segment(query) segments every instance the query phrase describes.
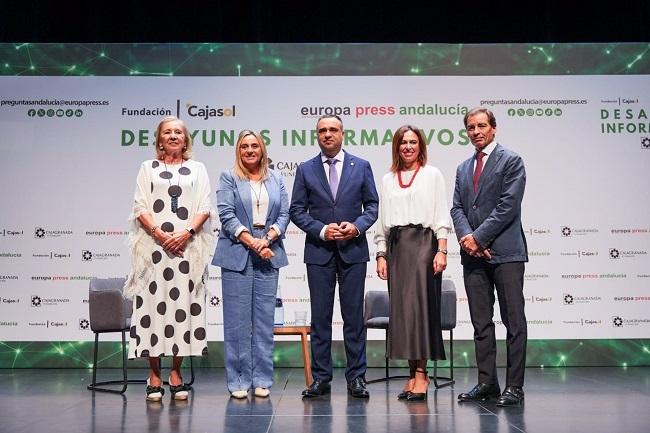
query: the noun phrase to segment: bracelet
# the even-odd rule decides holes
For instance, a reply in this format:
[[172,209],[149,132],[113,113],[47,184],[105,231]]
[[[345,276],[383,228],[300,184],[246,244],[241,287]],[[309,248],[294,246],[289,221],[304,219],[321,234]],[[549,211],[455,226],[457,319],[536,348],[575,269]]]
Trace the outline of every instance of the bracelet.
[[447,255],[448,253],[447,249],[439,249],[436,251],[444,254]]
[[387,256],[386,252],[382,251],[378,251],[376,254],[376,259],[379,259],[381,257],[386,258]]
[[150,230],[151,237],[152,236],[154,236],[155,232],[159,227],[159,226],[155,225],[157,226],[153,226]]
[[189,232],[191,236],[194,236],[196,233],[194,229],[190,226],[186,228],[186,232],[187,231]]

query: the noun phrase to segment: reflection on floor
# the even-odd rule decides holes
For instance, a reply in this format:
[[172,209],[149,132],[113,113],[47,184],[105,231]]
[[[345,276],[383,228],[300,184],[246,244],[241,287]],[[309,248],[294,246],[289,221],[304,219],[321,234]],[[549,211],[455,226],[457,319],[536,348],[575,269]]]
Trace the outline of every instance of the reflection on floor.
[[[336,370],[330,396],[309,400],[301,400],[304,378],[302,369],[276,369],[271,396],[265,399],[252,396],[244,400],[230,399],[225,386],[224,369],[198,369],[194,389],[188,402],[172,402],[167,391],[161,404],[145,402],[143,385],[130,385],[124,396],[86,391],[91,372],[83,370],[0,370],[0,432],[23,433],[87,432],[92,433],[135,432],[223,432],[242,433],[271,432],[290,433],[297,432],[330,433],[353,432],[365,433],[400,432],[533,432],[646,433],[650,431],[650,367],[631,368],[566,368],[526,369],[525,406],[513,408],[497,408],[494,403],[457,403],[457,394],[469,390],[476,382],[476,369],[456,369],[456,386],[435,390],[431,385],[428,401],[408,403],[395,399],[403,384],[401,379],[369,385],[370,400],[348,398],[343,370]],[[384,369],[370,369],[367,375],[368,379],[382,376]],[[130,369],[130,378],[145,377],[145,370]],[[119,370],[103,370],[101,375],[119,375]],[[395,369],[392,373],[406,373]]]

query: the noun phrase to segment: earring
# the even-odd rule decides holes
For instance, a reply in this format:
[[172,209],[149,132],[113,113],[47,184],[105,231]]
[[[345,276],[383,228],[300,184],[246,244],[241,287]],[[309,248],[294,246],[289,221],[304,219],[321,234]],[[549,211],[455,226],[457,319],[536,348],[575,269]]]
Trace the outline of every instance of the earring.
[[164,150],[163,146],[159,146],[159,150],[162,150],[160,151]]
[[183,151],[187,150],[187,146],[184,146],[183,150],[185,150]]

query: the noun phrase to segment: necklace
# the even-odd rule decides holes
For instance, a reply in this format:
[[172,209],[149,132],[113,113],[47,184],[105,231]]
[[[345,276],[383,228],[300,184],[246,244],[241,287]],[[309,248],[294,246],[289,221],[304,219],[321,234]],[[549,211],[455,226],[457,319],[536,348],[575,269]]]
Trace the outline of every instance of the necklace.
[[420,168],[420,165],[418,165],[413,175],[408,183],[409,184],[404,184],[402,180],[402,174],[401,176],[402,171],[399,170],[397,171],[398,179],[399,186],[402,188],[409,188],[412,184]]
[[256,209],[259,214],[260,200],[262,193],[262,189],[263,185],[261,181],[260,180],[260,184],[259,193],[255,191],[251,182],[249,182],[250,187],[254,194],[256,199]]
[[[181,158],[181,166],[179,169],[179,176],[178,181],[176,185],[172,185],[170,180],[173,175],[167,178],[169,184],[168,193],[171,198],[171,212],[176,213],[178,209],[178,197],[182,194],[182,190],[180,187],[180,169],[182,169],[183,161]],[[166,163],[163,158],[163,163],[165,166],[165,170],[171,174],[168,169]]]

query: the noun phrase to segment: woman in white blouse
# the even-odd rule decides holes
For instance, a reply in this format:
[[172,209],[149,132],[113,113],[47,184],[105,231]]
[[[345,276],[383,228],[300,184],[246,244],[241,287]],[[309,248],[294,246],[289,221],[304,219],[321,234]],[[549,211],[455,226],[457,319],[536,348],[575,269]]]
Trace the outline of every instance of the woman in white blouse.
[[407,401],[427,399],[429,381],[426,369],[427,361],[445,359],[440,320],[440,307],[442,272],[447,266],[447,237],[451,227],[444,179],[439,169],[427,164],[427,150],[425,138],[419,128],[405,124],[394,133],[392,145],[392,167],[382,180],[380,196],[379,216],[375,238],[377,249],[377,275],[387,281],[390,295],[389,359],[407,359],[410,367],[410,378],[397,398]]

